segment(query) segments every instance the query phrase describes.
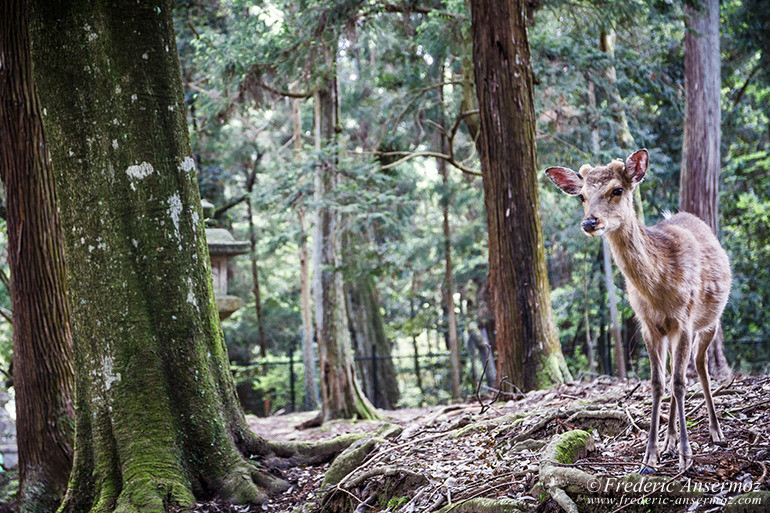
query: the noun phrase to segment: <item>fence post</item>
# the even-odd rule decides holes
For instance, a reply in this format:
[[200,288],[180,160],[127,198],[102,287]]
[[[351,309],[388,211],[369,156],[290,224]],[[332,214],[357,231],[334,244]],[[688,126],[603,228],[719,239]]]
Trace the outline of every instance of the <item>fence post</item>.
[[289,350],[290,384],[291,410],[292,412],[296,412],[295,401],[295,385],[294,362],[294,346]]

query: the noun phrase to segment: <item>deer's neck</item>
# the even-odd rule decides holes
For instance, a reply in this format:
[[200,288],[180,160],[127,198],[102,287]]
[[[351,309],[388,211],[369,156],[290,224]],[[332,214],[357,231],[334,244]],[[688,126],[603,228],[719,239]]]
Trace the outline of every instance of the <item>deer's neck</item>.
[[645,295],[650,296],[656,294],[656,283],[659,283],[658,276],[661,270],[656,257],[659,253],[654,240],[645,227],[634,216],[632,221],[624,224],[620,227],[607,235],[608,240],[614,260],[628,282]]

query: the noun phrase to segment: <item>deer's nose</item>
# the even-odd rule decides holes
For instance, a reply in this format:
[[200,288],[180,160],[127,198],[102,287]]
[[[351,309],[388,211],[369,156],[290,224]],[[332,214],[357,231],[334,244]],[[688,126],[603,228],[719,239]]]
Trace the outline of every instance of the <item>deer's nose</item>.
[[597,217],[591,216],[586,218],[582,222],[582,227],[584,231],[588,233],[593,232],[596,228],[598,222]]

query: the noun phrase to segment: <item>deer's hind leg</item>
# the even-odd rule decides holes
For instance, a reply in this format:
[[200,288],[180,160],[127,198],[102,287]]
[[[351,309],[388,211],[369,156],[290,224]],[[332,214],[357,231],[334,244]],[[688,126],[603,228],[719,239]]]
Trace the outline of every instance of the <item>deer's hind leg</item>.
[[710,380],[707,363],[707,351],[714,338],[719,327],[719,324],[714,326],[697,334],[696,339],[696,368],[702,388],[709,418],[709,429],[712,441],[717,442],[724,442],[724,436],[718,421],[713,403],[710,387]]

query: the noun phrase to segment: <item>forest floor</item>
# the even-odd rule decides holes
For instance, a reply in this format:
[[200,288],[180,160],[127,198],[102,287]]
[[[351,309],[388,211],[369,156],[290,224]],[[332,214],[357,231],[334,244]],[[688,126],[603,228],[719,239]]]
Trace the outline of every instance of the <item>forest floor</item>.
[[[383,422],[331,422],[319,428],[299,431],[296,427],[313,415],[309,412],[263,418],[249,417],[253,430],[271,441],[321,441],[346,433],[364,433],[362,441],[352,446],[354,464],[333,469],[338,477],[321,485],[330,465],[284,469],[281,474],[293,487],[260,507],[232,509],[217,504],[201,505],[200,512],[239,511],[408,512],[564,511],[574,512],[665,511],[770,511],[770,376],[740,377],[716,387],[714,401],[727,442],[716,444],[710,442],[707,415],[699,385],[690,386],[686,406],[694,463],[686,473],[679,473],[677,457],[663,459],[652,477],[636,475],[644,453],[651,406],[649,381],[621,381],[605,378],[589,382],[577,382],[526,394],[516,400],[491,404],[476,399],[448,406],[383,412]],[[669,407],[667,397],[662,412],[661,444]],[[739,494],[744,505],[736,504]]]

